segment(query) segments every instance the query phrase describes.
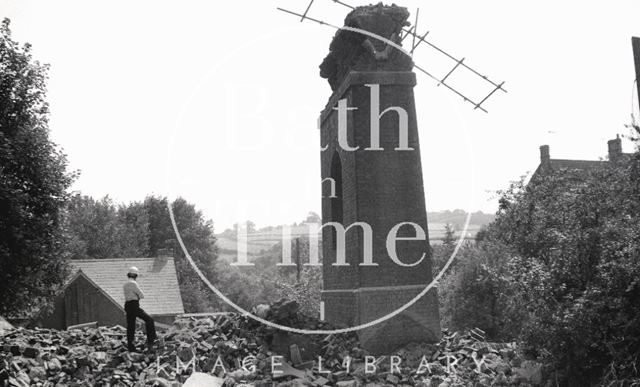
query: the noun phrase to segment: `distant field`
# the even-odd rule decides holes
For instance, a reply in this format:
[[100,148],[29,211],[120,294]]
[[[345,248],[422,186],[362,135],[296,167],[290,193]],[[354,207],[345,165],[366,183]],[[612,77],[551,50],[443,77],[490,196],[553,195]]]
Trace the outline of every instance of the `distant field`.
[[[261,233],[249,234],[247,237],[247,255],[258,255],[264,250],[268,250],[281,241],[281,235],[276,232],[270,232],[266,233]],[[219,254],[219,258],[224,260],[231,261],[236,260],[237,241],[229,236],[223,235],[218,235],[217,244],[220,250]],[[429,233],[430,244],[437,244],[441,243],[444,236],[445,223],[428,223]],[[464,239],[473,239],[481,226],[477,225],[469,225]],[[292,236],[306,235],[305,227],[297,227],[292,230]],[[459,238],[462,230],[456,230],[455,238]]]
[[[429,238],[432,243],[443,238],[445,233],[445,223],[428,223],[429,233]],[[470,224],[466,231],[465,236],[466,239],[473,239],[482,226],[479,225]],[[456,230],[455,237],[459,238],[463,230]]]
[[[250,238],[248,238],[247,249],[248,254],[258,254],[262,250],[268,250],[281,240],[279,239],[273,238],[269,240],[261,240],[257,241]],[[237,240],[222,236],[218,236],[217,243],[219,249],[224,250],[231,250],[235,251],[237,248]]]

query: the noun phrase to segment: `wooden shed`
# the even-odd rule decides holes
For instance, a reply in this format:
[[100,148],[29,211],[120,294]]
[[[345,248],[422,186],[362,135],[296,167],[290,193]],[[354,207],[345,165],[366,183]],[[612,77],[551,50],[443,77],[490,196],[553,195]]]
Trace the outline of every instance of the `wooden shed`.
[[127,280],[126,273],[129,266],[137,266],[140,271],[138,282],[146,297],[140,302],[141,307],[158,322],[171,324],[176,316],[184,313],[174,261],[173,257],[160,257],[158,258],[117,258],[82,260],[71,260],[74,273],[55,300],[52,312],[38,316],[35,325],[47,328],[65,329],[69,326],[96,321],[99,325],[110,326],[119,324],[125,326],[123,283]]

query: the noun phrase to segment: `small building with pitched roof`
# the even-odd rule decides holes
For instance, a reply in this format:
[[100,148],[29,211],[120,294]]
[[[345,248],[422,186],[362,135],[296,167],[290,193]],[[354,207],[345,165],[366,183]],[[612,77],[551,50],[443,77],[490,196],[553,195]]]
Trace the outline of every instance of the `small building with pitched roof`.
[[180,291],[175,264],[173,257],[158,257],[156,258],[117,258],[74,260],[70,262],[73,269],[73,274],[55,300],[53,310],[36,318],[35,324],[44,328],[64,329],[72,325],[94,322],[104,326],[122,325],[126,326],[123,285],[127,279],[126,274],[129,267],[134,266],[139,268],[140,274],[137,280],[146,297],[140,301],[141,307],[158,322],[168,324],[172,323],[176,316],[185,313]]

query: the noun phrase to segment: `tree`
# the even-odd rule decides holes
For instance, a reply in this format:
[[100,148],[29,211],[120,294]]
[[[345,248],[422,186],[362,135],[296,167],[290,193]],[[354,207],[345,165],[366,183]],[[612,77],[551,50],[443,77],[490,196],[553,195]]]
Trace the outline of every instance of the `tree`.
[[307,216],[305,220],[305,223],[313,223],[320,224],[322,223],[322,219],[321,218],[316,212],[310,211]]
[[443,244],[447,246],[453,246],[456,242],[455,230],[455,226],[450,223],[446,223],[444,227],[444,231]]
[[136,257],[149,256],[148,239],[148,217],[145,209],[141,203],[132,203],[128,205],[117,205],[107,196],[99,200],[77,194],[69,201],[66,212],[65,223],[69,241],[67,247],[71,259],[122,257]]
[[637,366],[640,356],[640,287],[640,159],[637,153],[629,157],[604,163],[592,170],[557,170],[537,176],[525,185],[523,178],[500,193],[499,209],[495,221],[488,226],[475,244],[465,246],[460,250],[452,271],[440,282],[439,293],[444,323],[455,329],[477,326],[486,330],[493,339],[503,341],[517,340],[525,352],[544,361],[552,372],[550,378],[565,386],[602,385],[636,385],[640,383],[640,373]]
[[[176,259],[176,267],[185,309],[190,312],[198,312],[212,309],[219,304],[217,297],[202,281],[195,272],[188,261],[177,239],[170,217],[167,198],[150,196],[145,199],[143,204],[149,219],[149,256],[157,256],[161,250],[169,250]],[[215,266],[217,255],[216,239],[214,234],[213,223],[209,220],[205,220],[201,211],[196,210],[194,205],[179,197],[171,203],[173,213],[178,231],[188,253],[196,265],[210,282],[215,283]]]
[[[143,202],[134,202],[127,204],[117,204],[107,197],[97,200],[87,196],[76,195],[70,201],[66,211],[65,223],[69,241],[67,245],[68,255],[71,259],[94,258],[155,257],[165,254],[174,256],[182,298],[187,312],[200,312],[208,310],[219,304],[214,293],[206,287],[187,260],[177,239],[170,217],[167,197],[148,196]],[[210,281],[214,282],[215,276],[214,264],[217,258],[217,252],[212,222],[204,219],[202,213],[184,199],[178,198],[172,204],[173,212],[180,235],[190,255],[198,267]]]
[[[261,303],[270,303],[278,300],[273,282],[270,277],[259,274],[259,271],[231,266],[229,263],[223,260],[218,260],[215,265],[216,275],[216,285],[221,292],[232,301],[244,309],[249,310]],[[225,305],[221,305],[222,309],[232,311],[236,310]]]
[[640,296],[640,263],[640,187],[637,174],[639,157],[636,153],[631,159],[605,163],[599,168],[590,171],[564,170],[544,175],[525,186],[521,180],[502,193],[499,211],[495,222],[488,227],[485,242],[502,243],[512,249],[512,256],[503,264],[507,268],[506,283],[499,292],[508,297],[507,315],[518,317],[506,319],[517,322],[513,327],[523,345],[532,355],[543,356],[555,366],[558,377],[569,385],[585,385],[589,382],[604,377],[603,385],[623,385],[640,382],[640,374],[635,366],[640,356],[640,306],[637,301]]
[[76,175],[67,171],[67,161],[65,156],[49,138],[48,119],[49,112],[46,97],[47,65],[41,64],[32,57],[30,45],[26,44],[21,47],[11,39],[9,20],[5,19],[0,26],[0,261],[0,314],[22,312],[51,299],[57,287],[64,279],[66,272],[62,248],[64,242],[61,225],[61,214],[68,197],[67,191]]
[[[512,340],[516,333],[510,330],[511,326],[517,325],[514,320],[514,314],[507,315],[507,293],[504,288],[508,285],[506,267],[511,251],[505,246],[499,243],[464,243],[457,254],[454,263],[444,277],[438,287],[442,325],[454,331],[460,331],[477,327],[483,329],[487,334],[488,338],[498,340]],[[448,259],[451,252],[450,248],[439,261]],[[436,257],[446,249],[433,249]]]
[[238,223],[234,223],[233,226],[233,233],[234,237],[237,237],[239,228],[244,228],[246,234],[252,234],[256,232],[256,226],[254,222],[250,220],[246,220],[245,222]]
[[[277,266],[282,260],[282,242],[279,242],[255,260],[255,272],[264,280],[262,290],[263,298],[272,297],[271,301],[276,301],[285,298],[297,301],[303,314],[310,316],[318,316],[320,309],[320,298],[322,287],[322,268],[318,266],[305,266],[309,262],[310,240],[306,235],[290,240],[293,266]],[[321,241],[316,241],[318,254],[321,255]],[[320,255],[319,262],[323,261]]]
[[119,205],[117,209],[117,218],[120,226],[117,231],[119,246],[119,255],[126,257],[145,256],[149,256],[149,217],[143,202],[133,202],[128,205]]

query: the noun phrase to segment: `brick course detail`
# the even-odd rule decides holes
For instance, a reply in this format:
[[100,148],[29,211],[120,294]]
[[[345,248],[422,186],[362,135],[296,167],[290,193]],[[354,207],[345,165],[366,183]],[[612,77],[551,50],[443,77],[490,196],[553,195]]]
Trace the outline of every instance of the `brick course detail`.
[[[419,293],[432,279],[431,269],[432,263],[428,239],[427,221],[413,88],[416,84],[414,72],[408,71],[375,71],[367,72],[351,71],[335,91],[321,115],[321,144],[328,147],[321,154],[321,178],[331,177],[337,180],[337,198],[329,198],[327,187],[323,190],[322,209],[323,223],[338,221],[346,227],[355,222],[365,222],[373,228],[373,260],[378,266],[358,266],[363,258],[363,234],[356,226],[346,233],[346,261],[350,266],[333,266],[336,259],[336,246],[335,235],[330,227],[323,228],[323,300],[325,304],[325,316],[328,321],[350,325],[363,324],[395,310]],[[440,336],[440,328],[437,296],[435,288],[410,308],[392,319],[376,326],[359,332],[363,345],[371,351],[381,353],[392,350],[410,341],[437,341]],[[408,145],[415,150],[398,151],[399,137],[399,125],[398,114],[391,110],[380,118],[380,146],[385,150],[377,151],[365,150],[370,144],[370,96],[372,83],[380,85],[380,112],[391,106],[401,107],[408,112]],[[387,233],[401,222],[412,222],[419,225],[427,234],[425,241],[400,241],[396,243],[398,257],[405,263],[413,263],[423,254],[427,255],[419,265],[412,267],[403,267],[391,261],[386,248]],[[357,151],[346,151],[338,145],[338,112],[333,109],[341,99],[346,99],[349,107],[358,107],[347,114],[347,136],[350,147],[360,146]],[[400,229],[399,236],[415,236],[414,231],[409,227]]]

